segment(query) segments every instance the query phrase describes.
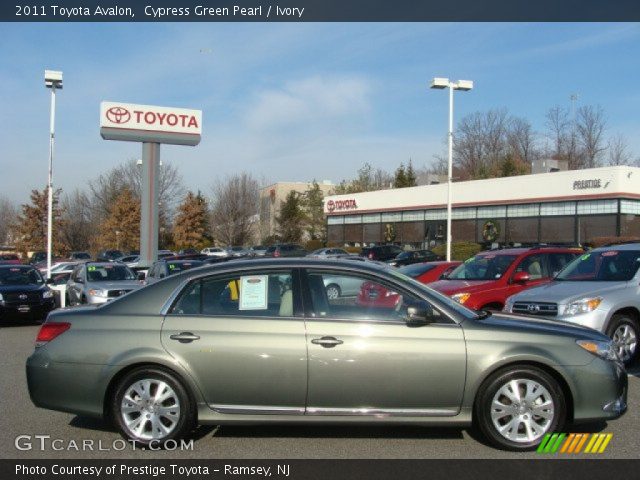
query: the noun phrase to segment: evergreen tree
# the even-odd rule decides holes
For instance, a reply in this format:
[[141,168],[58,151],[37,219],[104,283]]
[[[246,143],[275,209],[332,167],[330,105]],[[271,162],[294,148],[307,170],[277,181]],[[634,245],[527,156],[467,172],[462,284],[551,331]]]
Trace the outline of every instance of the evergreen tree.
[[405,175],[406,183],[405,187],[410,187],[417,186],[417,177],[414,169],[412,164],[412,160],[410,158],[409,162]]
[[407,186],[407,178],[405,169],[404,164],[401,163],[397,170],[396,168],[395,175],[393,185],[394,188],[403,188]]
[[[22,212],[18,217],[15,225],[13,225],[14,236],[17,250],[26,258],[27,252],[41,251],[45,251],[47,246],[48,192],[46,187],[41,191],[33,189],[30,196],[31,203],[21,205]],[[53,254],[62,254],[68,252],[61,237],[62,211],[59,205],[60,189],[53,192],[53,226],[52,230]]]
[[195,194],[189,190],[184,200],[179,206],[174,222],[173,235],[174,245],[176,249],[194,248],[200,249],[211,243],[210,229],[208,220],[209,216],[209,211],[206,199],[202,195],[199,191]]
[[119,195],[117,195],[108,210],[105,220],[100,224],[98,242],[104,248],[117,248],[121,250],[134,250],[139,248],[140,240],[140,199],[135,196],[129,187],[124,187]]
[[320,240],[324,242],[326,237],[326,219],[324,213],[323,203],[324,195],[317,182],[314,180],[310,189],[305,192],[304,203],[307,216],[307,227],[306,229],[310,240]]
[[277,230],[278,237],[284,242],[300,242],[306,222],[306,216],[303,207],[303,202],[300,194],[295,191],[290,191],[285,200],[280,202],[280,214],[276,216]]

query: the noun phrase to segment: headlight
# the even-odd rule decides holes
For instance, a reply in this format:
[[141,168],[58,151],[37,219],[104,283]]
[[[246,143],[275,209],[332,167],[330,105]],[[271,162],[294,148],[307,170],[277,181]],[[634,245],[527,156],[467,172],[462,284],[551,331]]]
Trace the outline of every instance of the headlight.
[[47,291],[43,292],[43,298],[45,299],[54,297],[54,294],[52,290],[45,290]]
[[460,293],[452,295],[451,298],[455,301],[461,304],[463,304],[468,300],[471,295],[470,293]]
[[106,298],[108,293],[107,290],[99,289],[91,289],[88,291],[89,295],[99,297],[104,297]]
[[613,342],[609,341],[576,340],[576,343],[581,347],[591,353],[604,359],[614,361],[620,361],[616,350],[613,345]]
[[564,312],[564,316],[573,316],[581,314],[588,313],[594,310],[599,306],[602,301],[602,297],[595,297],[593,298],[587,298],[581,299],[568,305]]
[[0,302],[4,302],[4,300],[2,294],[0,294]]
[[507,299],[503,308],[503,311],[511,313],[514,302],[510,297]]

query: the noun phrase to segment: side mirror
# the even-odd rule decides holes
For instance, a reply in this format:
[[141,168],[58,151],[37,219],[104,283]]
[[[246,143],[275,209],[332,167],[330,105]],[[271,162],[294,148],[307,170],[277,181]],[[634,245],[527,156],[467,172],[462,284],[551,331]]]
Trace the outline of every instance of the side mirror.
[[530,275],[526,272],[522,271],[514,274],[512,278],[512,282],[515,283],[524,284],[530,281]]
[[406,321],[407,326],[412,327],[418,327],[427,325],[433,321],[433,311],[432,307],[429,303],[425,302],[419,302],[413,305],[412,305],[407,308]]
[[137,279],[141,281],[144,280],[145,280],[146,276],[144,272],[138,272],[137,277]]

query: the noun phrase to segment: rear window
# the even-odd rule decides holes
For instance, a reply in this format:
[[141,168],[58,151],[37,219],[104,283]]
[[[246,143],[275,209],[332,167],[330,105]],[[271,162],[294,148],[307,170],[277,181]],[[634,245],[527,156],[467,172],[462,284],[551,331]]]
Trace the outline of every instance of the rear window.
[[17,268],[6,268],[0,269],[0,285],[40,285],[44,283],[44,280],[38,271],[34,269]]

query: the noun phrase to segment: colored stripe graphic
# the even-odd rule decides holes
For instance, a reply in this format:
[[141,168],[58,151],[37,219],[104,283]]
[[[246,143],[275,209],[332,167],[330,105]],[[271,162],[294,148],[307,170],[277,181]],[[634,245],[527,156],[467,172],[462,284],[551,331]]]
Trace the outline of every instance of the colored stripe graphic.
[[556,433],[552,434],[545,434],[536,451],[538,454],[552,454],[556,453],[569,454],[577,454],[582,453],[589,454],[600,454],[605,451],[613,436],[611,433],[596,433],[592,434],[584,433],[572,433],[568,434],[562,433]]

